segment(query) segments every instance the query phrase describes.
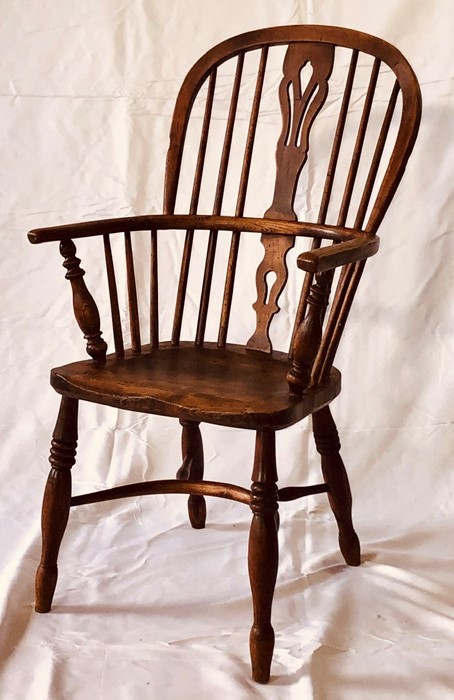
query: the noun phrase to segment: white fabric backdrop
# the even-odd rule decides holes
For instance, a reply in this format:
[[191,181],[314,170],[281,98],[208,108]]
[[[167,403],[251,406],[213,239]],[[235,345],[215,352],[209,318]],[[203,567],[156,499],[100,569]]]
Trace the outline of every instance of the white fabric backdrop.
[[[57,2],[11,0],[1,4],[0,124],[2,149],[1,197],[2,399],[0,408],[2,491],[1,507],[0,692],[1,700],[172,698],[319,698],[323,699],[418,698],[438,700],[453,697],[452,538],[454,484],[449,458],[453,451],[452,404],[453,328],[452,324],[454,76],[452,0],[361,0],[330,1],[208,0]],[[40,617],[33,612],[33,578],[40,551],[39,510],[46,474],[49,441],[59,400],[48,384],[48,368],[83,356],[80,334],[71,317],[69,292],[55,244],[32,248],[24,236],[31,227],[161,210],[163,168],[169,122],[177,89],[188,68],[205,50],[229,36],[255,28],[290,23],[334,24],[371,32],[397,45],[409,60],[421,82],[424,106],[421,133],[398,195],[381,228],[382,250],[369,264],[337,363],[344,375],[344,391],[334,407],[353,490],[355,523],[362,543],[364,563],[358,570],[345,567],[337,548],[336,528],[324,495],[281,508],[281,559],[273,613],[277,645],[268,688],[250,682],[247,641],[251,618],[246,559],[249,513],[242,505],[209,500],[208,528],[198,533],[189,528],[184,497],[156,497],[82,507],[72,512],[60,558],[60,576],[53,613]],[[78,461],[73,471],[75,492],[174,473],[179,461],[179,431],[175,422],[83,406]],[[204,425],[207,474],[248,484],[252,459],[253,435]],[[308,463],[306,481],[316,481],[319,466],[306,422],[279,435],[280,463],[286,466],[282,483],[300,482],[298,465]]]

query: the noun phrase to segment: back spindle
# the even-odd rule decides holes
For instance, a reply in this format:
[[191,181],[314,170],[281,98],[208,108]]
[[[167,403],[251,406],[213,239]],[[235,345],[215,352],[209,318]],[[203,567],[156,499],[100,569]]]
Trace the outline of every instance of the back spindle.
[[381,63],[379,59],[375,58],[372,69],[369,83],[359,126],[352,159],[347,177],[344,193],[337,222],[338,226],[345,226],[346,221],[356,179],[368,124]]
[[[236,207],[235,216],[243,217],[245,202],[257,125],[269,47],[262,47],[249,124],[244,153]],[[225,347],[230,316],[234,284],[240,240],[240,232],[232,232],[232,236],[229,254],[221,314],[218,338],[218,347]]]
[[[314,363],[312,382],[325,381],[329,374],[352,303],[364,268],[365,262],[354,263],[343,268],[341,274],[320,350]],[[381,161],[400,89],[397,80],[393,86],[370,166],[354,223],[354,227],[358,229],[362,228]],[[372,72],[370,87],[376,83],[377,77]],[[363,114],[363,118],[367,107],[367,96]]]
[[[322,197],[319,214],[317,222],[321,224],[325,224],[338,162],[341,145],[345,127],[358,60],[359,51],[355,49],[352,53],[343,96],[331,152]],[[295,340],[295,335],[306,313],[308,296],[314,277],[314,273],[306,272],[295,320],[292,338],[290,345],[290,360],[293,356],[293,348]],[[312,245],[312,249],[316,249],[320,247],[321,243],[321,239],[314,239]],[[330,287],[332,282],[332,273],[328,272],[325,275],[331,275]]]
[[318,381],[324,381],[328,378],[347,318],[358,286],[365,266],[366,260],[351,264],[345,268],[346,272],[339,284],[340,290],[338,308],[340,309],[336,315],[332,314],[336,321],[336,326],[329,317],[329,329],[327,328],[325,345],[320,355],[320,364],[317,362],[314,368],[314,374]]
[[158,254],[157,233],[156,229],[151,231],[150,262],[150,346],[154,349],[159,347],[159,314],[158,281]]
[[379,136],[374,153],[363,193],[353,228],[361,229],[363,225],[367,209],[375,182],[386,142],[400,89],[398,82],[395,81]]
[[110,304],[113,332],[115,350],[117,357],[124,357],[124,348],[119,307],[118,296],[115,273],[113,259],[109,234],[103,234],[103,238],[106,266]]
[[127,287],[129,312],[132,350],[136,354],[141,354],[141,343],[136,284],[131,236],[130,231],[124,233],[126,265]]
[[[368,124],[377,83],[381,61],[375,57],[359,125],[352,158],[347,177],[337,221],[337,226],[345,226],[356,180]],[[327,352],[331,346],[331,354],[336,343],[332,340],[335,336],[339,342],[343,327],[341,323],[343,303],[345,299],[344,295],[349,289],[355,277],[354,272],[356,265],[350,265],[342,270],[336,294],[334,298],[331,313],[328,321],[323,340],[320,344],[320,355]],[[318,361],[318,351],[314,359],[313,376],[313,382],[316,376],[326,378],[327,366],[322,358]],[[325,366],[324,374],[321,365]],[[351,305],[354,296],[351,296]],[[330,274],[332,280],[333,273]],[[354,290],[359,282],[359,278]]]
[[[207,148],[208,139],[216,81],[216,69],[214,68],[210,73],[208,81],[208,87],[196,166],[195,171],[189,213],[194,215],[197,211]],[[176,300],[172,333],[172,345],[178,345],[180,339],[185,300],[187,288],[192,251],[194,234],[194,230],[188,230],[186,233],[182,258]],[[176,188],[176,182],[173,187]],[[175,199],[175,193],[172,198]]]
[[[225,187],[227,170],[229,161],[241,82],[244,63],[244,51],[238,57],[227,122],[214,201],[213,210],[213,215],[220,215]],[[201,294],[196,336],[196,345],[202,345],[204,340],[212,280],[218,235],[218,231],[212,230],[209,235],[209,239]]]

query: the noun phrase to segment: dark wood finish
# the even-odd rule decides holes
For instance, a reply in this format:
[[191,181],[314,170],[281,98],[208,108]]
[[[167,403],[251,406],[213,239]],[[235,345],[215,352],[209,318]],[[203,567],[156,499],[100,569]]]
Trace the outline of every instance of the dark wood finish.
[[216,230],[261,233],[267,233],[275,235],[313,237],[341,242],[364,236],[363,232],[350,228],[317,224],[312,223],[266,219],[253,217],[243,217],[185,214],[153,215],[121,218],[71,224],[32,230],[28,234],[29,241],[33,244],[89,237],[122,232],[126,229],[131,232],[153,229],[162,231],[180,229]]
[[354,186],[356,179],[368,124],[380,66],[380,60],[376,58],[374,62],[364,105],[361,118],[351,163],[347,178],[346,184],[337,222],[339,226],[344,226],[346,221]]
[[291,366],[286,355],[282,353],[267,354],[250,352],[243,347],[228,344],[225,349],[218,349],[215,343],[206,343],[202,348],[186,342],[175,348],[164,342],[156,353],[145,347],[140,357],[127,350],[125,360],[109,355],[102,372],[90,361],[77,362],[51,370],[51,383],[56,391],[75,398],[135,411],[171,416],[185,420],[205,422],[235,427],[280,429],[293,424],[334,399],[340,391],[340,373],[333,369],[329,380],[322,385],[308,390],[298,397],[290,396],[285,378]]
[[[190,214],[196,214],[198,206],[202,177],[205,161],[209,130],[210,125],[216,80],[216,70],[213,70],[209,76],[207,95],[198,154],[190,206]],[[194,229],[187,229],[179,279],[172,334],[172,343],[178,346],[180,336],[188,279],[190,262],[191,258],[194,233]]]
[[271,621],[271,609],[278,567],[278,550],[277,525],[275,515],[278,509],[277,474],[275,444],[275,433],[271,431],[257,431],[256,446],[251,491],[251,508],[253,515],[250,531],[248,557],[248,564],[253,603],[253,623],[250,634],[250,649],[253,680],[262,683],[268,683],[275,636]]
[[[325,224],[330,200],[339,158],[340,149],[344,132],[355,74],[358,60],[358,52],[355,48],[352,53],[343,96],[328,166],[320,208],[317,223],[321,224]],[[307,271],[305,277],[295,320],[291,344],[290,357],[293,358],[293,349],[295,345],[295,336],[306,314],[309,293],[313,283],[314,273]],[[315,237],[312,246],[312,251],[320,248],[321,240]],[[326,280],[325,285],[326,289],[331,288],[332,277]],[[329,253],[319,253],[316,255],[329,255]],[[321,316],[323,323],[324,312]]]
[[[339,528],[339,545],[348,565],[360,564],[359,542],[351,521],[351,493],[340,451],[339,437],[328,405],[340,393],[340,373],[332,365],[367,258],[378,251],[377,230],[396,191],[415,141],[421,114],[420,90],[412,70],[398,50],[376,37],[345,29],[319,26],[288,26],[255,31],[228,40],[210,50],[190,70],[179,91],[171,126],[166,168],[163,214],[73,224],[30,231],[31,243],[58,241],[72,289],[75,317],[86,338],[88,352],[95,362],[85,360],[51,370],[51,384],[63,397],[51,450],[51,469],[43,504],[43,555],[37,574],[37,610],[44,612],[50,608],[57,577],[57,555],[71,506],[150,494],[187,493],[191,526],[202,529],[206,516],[205,496],[227,498],[249,505],[253,511],[248,558],[254,617],[250,638],[253,678],[262,683],[268,682],[274,643],[271,610],[278,565],[278,503],[326,491]],[[179,418],[182,428],[183,462],[175,478],[121,486],[71,498],[70,471],[76,452],[78,400]],[[264,216],[244,217],[269,56],[276,45],[286,49],[279,90],[282,125],[277,146],[274,195]],[[332,70],[337,58],[337,46],[351,51],[330,152],[316,223],[296,221],[295,196],[308,155],[313,123],[326,102]],[[200,421],[257,431],[251,490],[224,482],[204,480]],[[311,415],[325,483],[278,489],[274,432]],[[255,329],[246,345],[227,344],[234,288],[243,259],[242,236],[260,234],[264,256],[256,272]],[[115,353],[106,357],[107,346],[101,336],[99,310],[86,287],[73,239],[103,237]],[[164,244],[167,230],[181,230],[184,238],[171,341],[159,336],[158,238]],[[202,185],[209,156],[218,68],[231,60],[231,95],[218,173],[214,181],[210,215],[198,213]],[[274,351],[269,334],[289,272],[286,257],[297,238],[307,238],[310,249],[298,255],[297,267],[306,272],[295,317],[288,320],[293,332],[288,355]],[[196,332],[191,342],[180,341],[194,240],[200,230],[209,232]],[[150,343],[143,346],[139,318],[139,297],[134,270],[133,232],[150,230]],[[191,111],[199,92],[205,103],[197,155],[193,167],[189,213],[174,214]],[[374,57],[350,163],[340,161],[355,77],[364,53]],[[240,97],[246,82],[242,77],[247,53],[258,51],[257,77],[250,79],[249,118],[237,182],[231,182],[231,164]],[[110,236],[124,233],[131,346],[125,349]],[[396,76],[369,164],[362,163],[381,67]],[[206,324],[214,285],[224,285],[217,342],[206,342]],[[231,233],[230,252],[219,281],[214,274],[222,262],[216,258],[218,234],[222,231]],[[237,195],[234,216],[224,215],[227,176]],[[394,142],[390,143],[397,103],[401,106]],[[329,310],[331,291],[337,268],[340,272]],[[363,167],[367,178],[361,190],[358,174]],[[337,208],[332,196],[340,188],[341,204]],[[391,152],[388,164],[382,164],[384,152]],[[255,274],[245,262],[251,282]]]
[[323,274],[318,274],[315,283],[311,288],[307,301],[308,307],[307,315],[297,330],[292,353],[292,366],[287,376],[291,394],[297,395],[302,393],[310,384],[312,368],[321,342],[323,330],[322,326],[324,314],[328,304],[330,278]]
[[194,235],[194,230],[187,230],[185,240],[179,279],[176,301],[172,334],[172,345],[178,345],[180,340],[181,329],[188,281],[190,261],[191,259]]
[[208,481],[197,481],[178,478],[174,479],[158,480],[130,484],[72,497],[71,506],[75,506],[120,499],[121,498],[160,494],[188,494],[196,496],[212,496],[235,501],[246,504],[250,504],[251,500],[250,490],[228,483]]
[[395,81],[377,143],[363,193],[354,224],[355,228],[361,229],[363,225],[373,188],[375,182],[382,156],[395,108],[400,89],[398,82]]
[[[284,76],[279,89],[279,95],[283,124],[276,152],[276,171],[275,188],[272,206],[265,212],[265,218],[280,219],[292,221],[297,219],[293,206],[299,175],[307,159],[309,148],[309,133],[314,120],[324,103],[328,92],[328,80],[332,71],[334,56],[334,47],[329,45],[306,43],[290,45],[285,56],[283,70]],[[255,332],[248,342],[248,347],[270,353],[272,349],[269,333],[270,324],[274,315],[279,311],[278,300],[289,276],[285,257],[294,244],[294,238],[290,236],[275,238],[269,235],[262,235],[262,243],[265,249],[264,257],[257,270],[256,279],[258,298],[253,307],[257,315],[257,324]],[[302,94],[300,71],[309,61],[312,65],[313,73],[310,80]],[[277,275],[270,291],[266,279],[271,271]],[[290,104],[289,90],[291,85],[294,103]]]
[[[324,341],[318,344],[320,351],[314,359],[312,370],[313,381],[322,381],[334,359],[355,293],[360,280],[364,265],[351,265],[343,271],[327,326]],[[337,222],[341,227],[345,225],[357,174],[379,72],[380,61],[377,57],[374,62],[356,140],[352,159]],[[355,226],[362,227],[380,163],[400,87],[396,80],[392,91],[385,116],[355,220]]]
[[210,295],[213,275],[215,256],[218,237],[218,230],[210,230],[205,267],[202,288],[199,310],[195,343],[198,347],[203,344],[205,333]]
[[208,82],[208,87],[201,135],[193,187],[189,213],[194,214],[197,212],[202,178],[205,162],[209,131],[211,122],[212,109],[213,105],[217,74],[216,69],[213,69],[210,74]]
[[360,563],[360,543],[353,526],[351,513],[352,505],[352,498],[347,473],[340,454],[340,443],[338,433],[329,406],[327,406],[313,414],[313,431],[317,450],[321,456],[322,471],[325,480],[329,486],[328,498],[339,528],[339,546],[347,564],[357,567]]
[[209,51],[197,62],[185,78],[178,96],[172,122],[166,172],[164,206],[166,213],[173,213],[187,128],[193,102],[198,91],[210,72],[229,56],[234,56],[240,51],[249,51],[268,47],[291,44],[297,42],[314,42],[348,48],[371,55],[388,65],[395,74],[401,88],[403,112],[398,134],[385,177],[381,185],[367,225],[367,231],[375,233],[383,218],[399,183],[416,139],[421,115],[421,99],[419,87],[413,71],[404,57],[395,47],[385,41],[364,33],[343,28],[317,25],[294,25],[257,30],[226,40]]
[[314,250],[307,251],[299,255],[297,261],[298,268],[315,273],[322,272],[355,262],[369,258],[378,251],[380,239],[376,236],[369,236],[355,239],[336,245]]
[[235,277],[240,243],[240,232],[232,232],[232,235],[225,281],[223,301],[222,305],[218,336],[218,347],[225,347],[231,310]]
[[[235,214],[237,218],[243,216],[255,137],[268,54],[268,47],[262,47],[248,130],[244,153]],[[240,231],[233,231],[227,268],[218,338],[218,347],[225,347],[230,316],[236,270],[240,241]]]
[[343,269],[334,301],[332,310],[326,326],[325,335],[321,344],[319,353],[314,364],[313,374],[315,379],[322,382],[327,377],[341,339],[342,333],[358,286],[364,269],[364,261],[359,261],[354,265],[350,265]]
[[52,440],[49,460],[51,465],[51,469],[48,477],[43,500],[41,525],[42,531],[42,551],[40,563],[37,570],[35,584],[35,608],[37,612],[44,613],[50,610],[58,576],[57,558],[60,546],[66,527],[69,515],[71,494],[71,469],[75,462],[78,435],[77,430],[78,404],[76,400],[63,396]]
[[86,351],[96,362],[101,362],[105,361],[107,347],[107,343],[103,340],[100,328],[100,318],[98,309],[94,300],[87,288],[83,278],[85,274],[84,270],[80,268],[80,259],[76,257],[76,247],[72,240],[68,239],[60,244],[60,252],[64,260],[63,265],[67,271],[64,277],[70,281],[72,289],[74,314],[77,322],[87,341]]
[[[213,210],[213,215],[220,215],[224,194],[227,170],[231,147],[241,81],[244,62],[244,54],[240,53],[238,59],[230,106],[222,152],[216,188]],[[214,265],[218,234],[218,230],[212,229],[210,233],[203,281],[201,295],[196,335],[196,345],[202,345],[204,339],[210,294],[212,282]]]
[[[309,148],[309,133],[315,118],[325,102],[328,92],[328,81],[332,71],[334,59],[334,46],[329,44],[311,43],[290,44],[284,60],[283,70],[284,76],[279,88],[279,95],[283,125],[276,152],[276,175],[275,188],[272,205],[265,214],[266,218],[290,220],[298,220],[293,207],[299,175],[307,159]],[[301,82],[301,71],[307,64],[311,64],[313,72],[303,94]],[[289,91],[291,85],[293,97],[291,104]]]
[[345,128],[346,122],[357,65],[359,53],[357,49],[353,49],[352,53],[340,110],[328,166],[322,198],[320,208],[318,219],[318,224],[324,224],[326,220],[328,208],[331,197],[334,182],[334,178],[337,168],[341,144]]
[[237,64],[230,105],[221,157],[213,210],[213,214],[220,215],[221,211],[224,194],[226,177],[231,147],[237,109],[239,94],[244,63],[244,52],[239,52],[237,60]]
[[152,229],[151,234],[150,276],[150,346],[154,349],[159,347],[159,306],[158,283],[158,254],[157,231]]
[[[269,353],[273,351],[269,333],[270,326],[274,315],[279,311],[278,300],[288,279],[288,270],[286,262],[286,256],[288,252],[294,245],[294,238],[290,236],[282,236],[276,237],[269,235],[262,235],[261,240],[265,253],[256,273],[257,300],[253,305],[256,315],[256,329],[247,343],[247,348]],[[277,276],[270,289],[269,287],[267,277],[272,271]]]
[[108,278],[108,285],[110,301],[111,313],[114,341],[115,349],[117,357],[124,357],[124,348],[118,299],[116,280],[113,259],[109,234],[103,234],[107,276]]
[[[203,446],[199,423],[192,421],[180,420],[182,427],[182,448],[183,464],[177,473],[177,478],[184,480],[203,480],[204,466]],[[203,495],[196,495],[190,494],[188,501],[188,513],[191,524],[194,529],[202,529],[205,527],[206,515],[206,504]]]
[[134,353],[141,353],[141,342],[136,283],[132,245],[130,232],[126,231],[124,235],[125,248],[126,268],[127,282],[128,298],[129,314],[131,338],[131,345]]
[[316,495],[314,494],[324,493],[329,491],[329,486],[326,484],[317,484],[319,485],[314,485],[299,487],[287,487],[282,489],[278,489],[278,500],[281,502],[291,501],[300,498],[310,495]]

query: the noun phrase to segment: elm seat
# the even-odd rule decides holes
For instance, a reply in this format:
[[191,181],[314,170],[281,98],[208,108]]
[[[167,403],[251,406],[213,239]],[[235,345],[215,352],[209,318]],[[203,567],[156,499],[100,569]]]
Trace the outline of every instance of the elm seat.
[[332,367],[329,380],[319,387],[309,389],[301,395],[293,396],[289,394],[286,376],[292,365],[285,353],[275,353],[271,356],[247,350],[242,346],[228,345],[220,350],[214,343],[206,343],[202,348],[184,342],[177,348],[168,343],[155,350],[143,349],[142,355],[133,355],[130,351],[124,359],[111,355],[106,358],[106,363],[99,367],[88,359],[51,370],[51,384],[57,392],[73,398],[113,406],[119,408],[247,429],[253,420],[259,428],[279,429],[290,426],[331,402],[340,393],[340,372]]
[[[71,507],[102,501],[158,493],[187,493],[190,524],[198,530],[206,525],[205,495],[229,498],[250,506],[252,513],[248,553],[248,567],[253,603],[250,649],[253,679],[264,684],[269,680],[274,644],[271,610],[278,567],[278,507],[286,501],[326,492],[339,529],[339,546],[347,565],[360,565],[360,544],[352,523],[352,499],[346,470],[340,454],[340,441],[329,404],[340,393],[340,373],[332,366],[367,259],[379,250],[377,232],[402,177],[418,131],[421,111],[420,88],[409,64],[395,46],[360,32],[334,27],[294,25],[253,31],[227,40],[207,52],[188,73],[179,92],[171,124],[165,175],[163,213],[66,225],[30,231],[31,243],[58,241],[72,292],[75,318],[84,335],[91,359],[52,369],[51,384],[62,397],[50,451],[51,466],[42,506],[42,554],[36,577],[36,611],[49,612],[57,581],[57,558]],[[80,400],[178,418],[181,424],[182,463],[174,478],[120,485],[104,491],[71,496],[71,469],[75,462]],[[201,421],[256,431],[256,443],[251,488],[204,479]],[[324,482],[278,488],[275,433],[310,415]],[[108,300],[109,311],[99,308],[87,287],[75,246],[76,238],[101,248],[107,285],[102,296],[99,279],[95,295]],[[269,331],[277,314],[287,335],[280,343],[289,353],[275,352]],[[138,285],[137,264],[150,263],[147,285]],[[107,355],[106,328],[115,353]],[[255,236],[256,263],[250,249]],[[287,255],[296,246],[296,262]],[[306,196],[304,181],[311,182]]]

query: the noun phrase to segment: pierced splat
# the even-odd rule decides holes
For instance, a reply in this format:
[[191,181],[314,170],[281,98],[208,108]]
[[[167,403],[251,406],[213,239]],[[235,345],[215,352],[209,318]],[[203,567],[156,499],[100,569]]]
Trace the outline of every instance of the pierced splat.
[[[334,56],[334,46],[327,44],[303,43],[305,44],[290,44],[284,60],[283,69],[284,76],[279,88],[279,95],[282,117],[282,129],[276,152],[276,177],[273,203],[263,216],[270,218],[289,220],[297,220],[293,207],[298,179],[307,158],[309,147],[309,133],[314,120],[325,102],[328,92],[328,82],[333,68]],[[304,90],[301,83],[301,72],[309,62],[312,67],[312,73]]]
[[[282,129],[276,152],[276,176],[273,203],[264,216],[268,218],[296,221],[297,219],[293,206],[298,179],[307,158],[309,147],[309,132],[315,118],[326,100],[328,89],[328,81],[332,71],[334,59],[334,46],[327,44],[306,43],[289,44],[283,64],[283,79],[280,84],[279,95],[282,117]],[[291,236],[275,236],[263,233],[261,240],[266,252],[256,274],[257,299],[253,306],[257,316],[256,329],[247,344],[248,348],[265,352],[272,352],[272,346],[269,335],[269,329],[273,316],[279,311],[278,300],[287,282],[288,274],[286,255],[294,245],[295,239]],[[301,83],[301,72],[309,62],[312,67],[312,73],[304,90]],[[266,277],[270,271],[274,271],[277,277],[269,291]]]
[[[269,353],[273,352],[269,334],[269,330],[272,318],[279,311],[278,300],[288,278],[288,270],[286,262],[286,255],[294,245],[294,236],[275,236],[264,233],[261,237],[261,242],[265,249],[265,254],[257,269],[256,276],[257,299],[253,306],[257,316],[256,329],[254,333],[247,343],[247,348]],[[270,272],[274,272],[277,277],[269,290],[267,278]]]

